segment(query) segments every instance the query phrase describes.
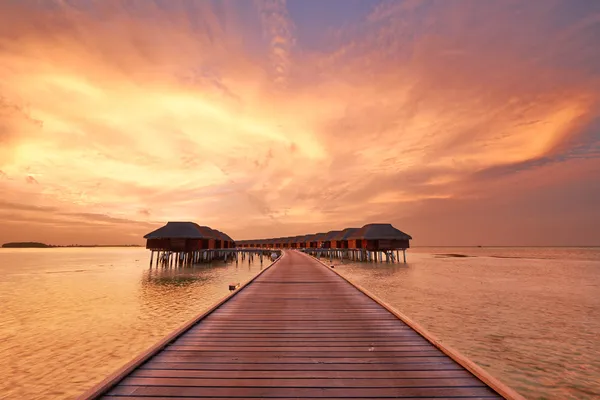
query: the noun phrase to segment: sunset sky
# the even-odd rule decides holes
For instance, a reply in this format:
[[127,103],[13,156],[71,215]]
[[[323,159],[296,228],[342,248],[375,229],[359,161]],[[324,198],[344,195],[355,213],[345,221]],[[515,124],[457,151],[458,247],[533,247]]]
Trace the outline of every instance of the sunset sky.
[[194,221],[226,232],[236,240],[296,235],[362,225],[372,222],[388,222],[413,236],[413,245],[600,245],[600,1],[581,0],[507,1],[453,0],[288,0],[253,1],[133,0],[1,0],[0,13],[0,242],[33,240],[56,244],[85,243],[143,243],[142,235],[169,221]]

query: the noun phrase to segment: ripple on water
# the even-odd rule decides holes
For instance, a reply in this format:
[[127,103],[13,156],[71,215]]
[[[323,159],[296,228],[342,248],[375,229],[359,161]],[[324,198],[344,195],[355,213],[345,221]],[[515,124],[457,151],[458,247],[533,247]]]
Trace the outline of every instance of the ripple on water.
[[550,249],[547,254],[541,249],[533,249],[533,255],[522,249],[516,249],[514,255],[507,249],[492,249],[503,257],[487,257],[484,249],[475,249],[475,257],[436,257],[436,253],[451,254],[443,249],[426,253],[409,253],[409,264],[357,264],[336,262],[336,271],[367,289],[423,326],[445,343],[453,347],[528,398],[567,399],[591,400],[600,398],[600,322],[600,299],[596,287],[600,282],[600,248],[593,251],[587,249],[579,259],[571,254],[574,250],[566,248],[563,255],[556,249]]
[[0,316],[0,385],[1,398],[16,399],[70,399],[81,393],[151,346],[173,330],[229,294],[228,285],[232,281],[245,283],[262,269],[259,260],[253,263],[244,262],[180,269],[149,269],[147,263],[135,260],[149,260],[149,255],[144,249],[48,249],[48,251],[0,251],[0,301],[2,305]]

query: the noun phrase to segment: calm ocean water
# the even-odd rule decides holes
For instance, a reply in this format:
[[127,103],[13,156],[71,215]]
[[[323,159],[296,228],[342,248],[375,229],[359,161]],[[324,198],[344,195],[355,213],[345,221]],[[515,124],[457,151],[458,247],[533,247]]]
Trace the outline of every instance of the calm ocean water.
[[529,399],[600,399],[600,248],[416,248],[409,251],[407,264],[341,264],[335,261],[337,271],[374,294],[417,322],[443,342],[459,351]]
[[[257,258],[253,264],[244,262],[180,269],[149,269],[149,252],[143,249],[114,248],[70,249],[0,249],[0,371],[0,399],[72,399],[154,344],[173,330],[211,306],[229,293],[228,284],[232,282],[244,283],[256,275],[262,268]],[[265,258],[264,266],[270,265]]]
[[[409,250],[407,265],[371,264],[337,264],[338,271],[371,291],[422,325],[444,342],[455,348],[531,399],[600,399],[600,249],[531,248],[423,248]],[[149,253],[142,249],[53,249],[19,250],[0,249],[0,377],[0,399],[71,399],[155,343],[167,334],[229,293],[227,286],[230,282],[245,282],[261,270],[261,264],[256,262],[167,270],[148,269]]]

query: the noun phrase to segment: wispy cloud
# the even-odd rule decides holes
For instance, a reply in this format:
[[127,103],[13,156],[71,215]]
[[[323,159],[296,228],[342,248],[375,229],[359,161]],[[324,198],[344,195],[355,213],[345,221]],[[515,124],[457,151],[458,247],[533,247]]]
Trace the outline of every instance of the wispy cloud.
[[[9,1],[0,3],[0,189],[6,201],[24,208],[3,209],[12,222],[29,220],[30,234],[47,235],[53,220],[58,226],[77,226],[78,236],[92,224],[122,230],[124,241],[135,233],[170,219],[189,219],[214,226],[236,237],[291,235],[384,219],[396,222],[424,243],[438,239],[430,232],[441,224],[454,225],[453,218],[469,219],[469,209],[488,203],[490,216],[507,205],[539,201],[539,193],[555,193],[560,186],[575,193],[564,214],[588,206],[580,191],[557,171],[583,174],[576,184],[586,186],[599,162],[597,128],[600,94],[600,60],[596,48],[600,6],[592,1],[549,0],[544,8],[525,2],[383,1],[368,12],[339,20],[310,19],[326,33],[310,44],[295,25],[328,8],[327,2],[277,1],[235,2],[143,1],[102,1]],[[549,213],[535,217],[547,227],[558,220]],[[460,214],[451,218],[429,217],[436,209]],[[36,221],[42,221],[38,207],[44,207],[45,229],[36,230]],[[64,228],[59,236],[70,243],[75,234]],[[354,12],[350,6],[328,16]],[[11,234],[2,232],[0,240],[9,240]],[[523,216],[515,210],[513,222]]]
[[286,4],[286,0],[254,0],[259,13],[263,29],[263,33],[269,42],[269,56],[275,82],[281,85],[286,83],[292,64],[292,50],[295,43],[294,32],[294,24],[289,15]]

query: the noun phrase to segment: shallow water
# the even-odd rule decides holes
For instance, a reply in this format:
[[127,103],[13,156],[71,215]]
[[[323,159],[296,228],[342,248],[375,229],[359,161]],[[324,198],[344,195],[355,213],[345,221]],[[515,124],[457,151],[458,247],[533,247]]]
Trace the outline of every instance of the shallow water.
[[334,262],[337,271],[368,290],[424,327],[443,342],[459,351],[529,399],[600,399],[600,280],[600,248],[423,248],[409,250],[408,264],[347,263]]
[[[247,260],[242,262],[180,269],[149,269],[149,252],[143,249],[113,248],[71,249],[58,248],[54,249],[0,249],[0,377],[0,399],[70,399],[81,393],[154,344],[173,330],[211,306],[229,293],[228,284],[233,282],[245,283],[262,269],[257,257],[251,265]],[[265,258],[264,267],[270,264]]]
[[[339,272],[368,289],[428,329],[444,342],[457,349],[530,399],[591,399],[600,398],[600,249],[421,248],[409,250],[408,264],[336,264]],[[71,399],[99,381],[179,326],[227,295],[229,282],[245,282],[261,270],[260,263],[241,263],[169,270],[148,268],[149,254],[145,249],[0,249],[0,377],[0,399]]]

